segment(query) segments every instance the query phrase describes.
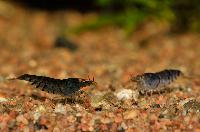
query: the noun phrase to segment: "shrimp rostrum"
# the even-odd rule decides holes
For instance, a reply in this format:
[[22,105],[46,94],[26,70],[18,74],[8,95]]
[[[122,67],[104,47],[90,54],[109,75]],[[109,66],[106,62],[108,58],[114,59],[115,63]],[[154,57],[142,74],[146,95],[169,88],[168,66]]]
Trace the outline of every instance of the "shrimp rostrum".
[[179,77],[183,75],[183,73],[179,70],[170,69],[168,70],[164,70],[159,72],[153,73],[145,73],[141,75],[137,75],[137,76],[132,78],[131,80],[137,83],[137,88],[138,88],[140,92],[145,93],[150,92],[150,93],[154,92],[158,92],[162,90],[167,87],[167,86],[173,82]]
[[43,91],[46,91],[50,93],[63,95],[65,96],[69,96],[75,93],[80,90],[81,90],[82,87],[91,86],[89,85],[94,85],[98,84],[94,81],[94,77],[93,80],[87,79],[75,78],[59,79],[49,78],[51,77],[40,76],[25,74],[20,76],[16,79],[23,80],[31,82],[31,85],[35,85],[37,89],[38,88],[39,88]]

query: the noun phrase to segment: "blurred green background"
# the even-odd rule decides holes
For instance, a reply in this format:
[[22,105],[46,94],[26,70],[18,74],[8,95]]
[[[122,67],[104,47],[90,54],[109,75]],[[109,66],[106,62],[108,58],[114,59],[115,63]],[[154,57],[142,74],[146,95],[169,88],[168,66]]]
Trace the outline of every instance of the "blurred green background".
[[97,29],[103,26],[111,25],[118,26],[124,29],[128,33],[132,32],[140,25],[148,21],[163,21],[169,23],[171,28],[171,31],[175,32],[194,31],[199,32],[200,30],[200,1],[198,0],[139,0],[83,0],[76,0],[72,1],[60,0],[54,1],[56,0],[12,0],[17,3],[23,4],[30,7],[54,10],[73,9],[81,11],[86,12],[90,11],[97,12],[98,17],[90,22],[84,23],[79,27],[74,30],[77,32],[81,32],[90,29]]
[[157,20],[166,21],[170,23],[172,31],[179,32],[191,30],[192,31],[199,31],[200,29],[200,5],[200,1],[198,0],[175,0],[177,1],[171,0],[118,0],[95,0],[96,4],[103,8],[104,10],[99,16],[99,18],[95,21],[85,26],[89,28],[97,27],[108,24],[114,24],[123,27],[128,33],[132,31],[139,25],[145,22],[146,21],[152,20],[153,21]]

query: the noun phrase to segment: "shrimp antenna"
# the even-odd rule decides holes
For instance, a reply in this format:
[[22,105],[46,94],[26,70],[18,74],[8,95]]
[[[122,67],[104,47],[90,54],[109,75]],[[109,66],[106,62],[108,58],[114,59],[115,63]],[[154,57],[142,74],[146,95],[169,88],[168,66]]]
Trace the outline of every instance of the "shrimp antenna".
[[90,78],[88,74],[88,78],[90,82]]

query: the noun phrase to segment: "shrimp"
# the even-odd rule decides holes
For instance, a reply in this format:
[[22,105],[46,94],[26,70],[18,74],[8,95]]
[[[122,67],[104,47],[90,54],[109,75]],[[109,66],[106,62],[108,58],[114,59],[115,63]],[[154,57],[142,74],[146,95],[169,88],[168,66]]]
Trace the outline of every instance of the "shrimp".
[[80,90],[82,89],[80,88],[87,86],[94,85],[98,84],[94,81],[94,77],[93,80],[82,79],[80,78],[75,78],[59,79],[50,78],[50,77],[41,76],[25,74],[16,78],[16,79],[23,80],[31,82],[31,85],[35,85],[37,87],[35,88],[39,88],[43,91],[46,91],[50,93],[62,95],[67,96],[69,96],[75,93]]
[[159,72],[153,73],[145,73],[141,75],[137,75],[137,76],[132,78],[131,80],[137,83],[137,86],[139,90],[143,93],[150,92],[150,93],[158,91],[158,92],[162,90],[168,86],[170,84],[175,81],[178,77],[183,76],[183,74],[180,70],[170,69],[168,70],[164,70]]

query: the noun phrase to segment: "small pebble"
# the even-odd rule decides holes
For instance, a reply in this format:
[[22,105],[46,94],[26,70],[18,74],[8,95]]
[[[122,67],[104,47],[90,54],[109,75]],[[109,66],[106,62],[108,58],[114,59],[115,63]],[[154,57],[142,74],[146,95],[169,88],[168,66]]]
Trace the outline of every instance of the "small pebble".
[[5,102],[9,100],[3,97],[0,97],[0,102]]
[[117,98],[120,100],[125,100],[132,99],[134,94],[134,92],[130,89],[124,89],[120,90],[120,91],[116,93]]
[[137,115],[138,117],[138,110],[132,110],[124,112],[124,119],[132,119],[136,117]]
[[46,110],[45,106],[41,105],[39,105],[36,109],[37,112],[42,112],[40,113],[45,112],[46,112]]
[[53,130],[53,132],[60,132],[60,129],[57,127],[56,126]]
[[64,105],[60,104],[57,104],[54,111],[57,113],[60,113],[65,114],[66,113],[66,109]]
[[38,112],[34,112],[33,117],[34,118],[34,122],[35,122],[40,118],[41,114]]
[[28,120],[22,115],[20,115],[16,117],[17,122],[20,122],[26,125],[28,124]]

